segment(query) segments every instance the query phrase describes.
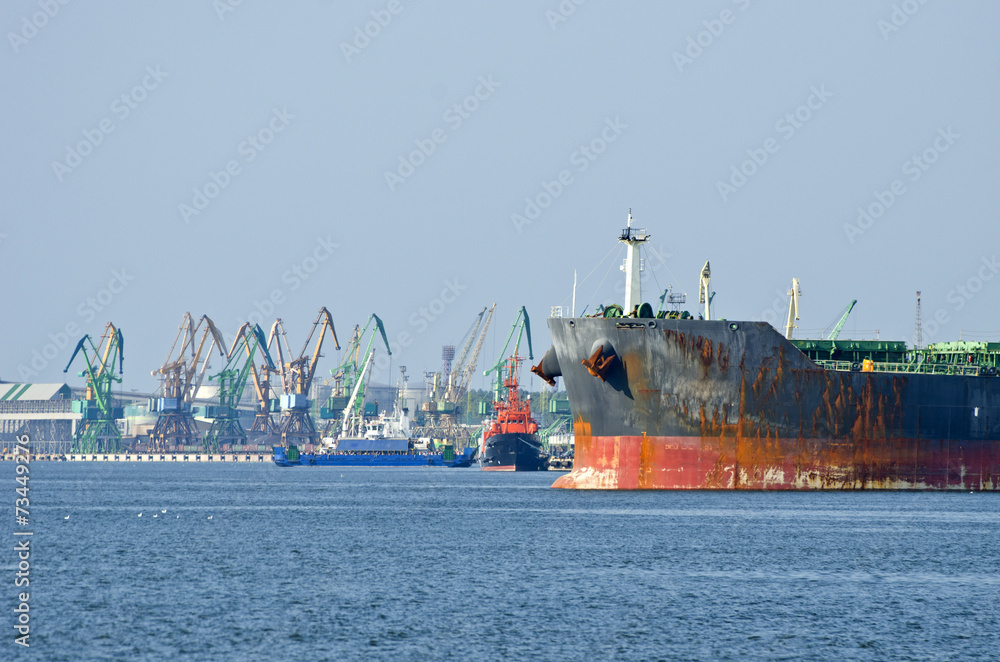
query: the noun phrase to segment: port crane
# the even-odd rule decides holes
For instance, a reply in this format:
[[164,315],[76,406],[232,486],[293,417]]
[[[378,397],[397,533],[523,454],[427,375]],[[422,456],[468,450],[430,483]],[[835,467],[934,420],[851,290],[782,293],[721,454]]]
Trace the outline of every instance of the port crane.
[[82,420],[74,439],[72,451],[76,453],[118,453],[122,451],[122,439],[116,420],[123,415],[122,407],[114,407],[112,390],[115,383],[121,383],[123,370],[123,338],[121,330],[109,321],[97,346],[89,335],[84,335],[78,343],[63,372],[67,372],[78,354],[82,352],[87,368],[77,374],[86,378],[85,399],[72,401],[72,412],[82,414]]
[[[363,328],[355,324],[354,331],[345,351],[343,360],[337,368],[331,370],[333,389],[320,413],[321,418],[327,421],[323,432],[324,436],[329,436],[333,429],[336,420],[342,416],[345,421],[349,414],[348,399],[355,386],[365,381],[360,370],[372,348],[376,330],[380,333],[388,355],[392,354],[382,320],[373,312]],[[375,325],[363,355],[361,351],[361,344],[373,322]],[[361,385],[361,402],[363,407],[365,385]]]
[[278,352],[280,359],[276,362],[263,362],[252,373],[255,378],[255,388],[258,399],[258,406],[250,432],[265,435],[276,435],[280,432],[271,415],[280,412],[280,400],[273,397],[272,378],[275,374],[281,377],[284,383],[283,360],[281,350],[281,344],[283,340],[287,350],[287,340],[280,317],[272,324],[267,340],[262,346],[268,356],[272,356],[271,348]]
[[201,440],[191,410],[191,405],[199,390],[207,370],[213,350],[217,350],[220,356],[225,358],[225,344],[222,336],[210,318],[202,316],[196,324],[188,311],[184,316],[167,359],[159,369],[151,372],[152,376],[161,378],[161,386],[152,409],[158,412],[158,418],[150,437],[150,452],[163,452],[169,446],[197,445]]
[[[478,363],[478,359],[495,310],[495,302],[489,309],[485,308],[480,312],[471,332],[449,377],[444,396],[445,400],[455,403],[459,402],[466,394],[472,376]],[[475,344],[470,357],[469,350],[475,338]]]
[[425,379],[430,386],[429,400],[422,405],[424,423],[416,430],[415,435],[441,440],[448,444],[454,444],[457,451],[461,451],[467,441],[466,433],[458,431],[457,415],[460,411],[459,404],[468,392],[468,387],[479,363],[479,358],[496,307],[495,303],[478,313],[476,319],[463,338],[463,346],[457,362],[455,362],[446,379],[442,379],[442,373],[425,373]]
[[[530,330],[530,321],[525,307],[522,307],[518,313],[507,339],[500,353],[496,364],[484,372],[485,377],[496,372],[496,377],[494,383],[494,404],[502,400],[503,388],[517,388],[516,376],[517,365],[524,359],[518,355],[520,343],[522,336],[526,336],[529,354],[528,359],[533,361],[533,355]],[[517,337],[511,357],[507,358],[507,349],[516,332]],[[507,371],[502,370],[506,365]]]
[[[324,306],[320,311],[298,356],[285,362],[280,342],[276,342],[279,352],[281,367],[283,393],[280,399],[281,413],[281,444],[287,448],[298,443],[315,444],[317,440],[316,430],[310,412],[309,391],[321,353],[322,346],[328,329],[337,350],[341,349],[336,334],[331,314]],[[310,342],[316,335],[316,344],[311,356],[307,354]]]
[[218,385],[218,404],[208,408],[208,415],[213,421],[202,446],[205,453],[218,453],[222,444],[244,444],[248,438],[239,420],[238,410],[248,378],[252,375],[259,402],[266,402],[269,398],[265,396],[260,377],[254,362],[255,356],[259,350],[268,370],[275,370],[276,366],[267,350],[267,341],[260,326],[244,323],[239,329],[227,354],[227,362],[222,371],[215,375],[209,376],[209,382],[215,380]]

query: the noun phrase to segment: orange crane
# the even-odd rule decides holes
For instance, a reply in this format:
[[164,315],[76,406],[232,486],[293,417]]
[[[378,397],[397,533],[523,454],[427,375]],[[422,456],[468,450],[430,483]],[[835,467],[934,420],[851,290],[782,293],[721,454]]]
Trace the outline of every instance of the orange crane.
[[[184,316],[167,359],[159,369],[151,372],[152,376],[161,378],[161,385],[151,409],[158,412],[158,418],[150,437],[150,452],[162,452],[171,447],[200,444],[201,440],[191,410],[191,405],[201,385],[208,367],[213,348],[225,359],[225,344],[221,335],[210,318],[202,316],[196,325],[188,311]],[[179,347],[179,352],[174,356],[174,350]]]
[[[265,363],[260,366],[260,379],[257,391],[259,403],[257,413],[250,432],[261,432],[267,435],[276,435],[280,433],[280,426],[273,421],[272,414],[280,414],[280,400],[273,395],[278,392],[285,392],[287,382],[285,356],[291,356],[291,352],[288,346],[286,333],[281,319],[277,318],[270,328],[265,348],[275,360],[273,366]],[[275,374],[279,376],[281,381],[280,388],[272,379]]]
[[[288,449],[298,443],[314,444],[319,440],[310,412],[309,390],[313,380],[324,340],[328,328],[337,350],[341,349],[336,334],[331,314],[324,306],[320,311],[298,357],[286,362],[274,326],[270,337],[276,341],[282,379],[283,394],[280,399],[281,415],[281,444]],[[310,342],[317,333],[317,328],[319,331],[311,357],[307,353]],[[283,326],[280,334],[284,336]]]

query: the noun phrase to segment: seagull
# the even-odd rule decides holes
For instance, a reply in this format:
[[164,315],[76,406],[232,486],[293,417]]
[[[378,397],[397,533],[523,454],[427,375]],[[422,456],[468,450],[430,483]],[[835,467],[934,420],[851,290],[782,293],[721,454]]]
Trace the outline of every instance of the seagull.
[[141,511],[138,515],[138,517],[142,517],[142,513]]
[[214,517],[211,515],[210,515],[206,518],[209,520],[210,520]]
[[165,509],[161,510],[161,513],[165,514],[167,511],[168,510]]
[[179,519],[179,515],[178,515],[175,517]]
[[66,520],[70,519],[70,516],[68,515],[64,517],[64,520]]
[[155,512],[153,516],[155,518],[158,516]]

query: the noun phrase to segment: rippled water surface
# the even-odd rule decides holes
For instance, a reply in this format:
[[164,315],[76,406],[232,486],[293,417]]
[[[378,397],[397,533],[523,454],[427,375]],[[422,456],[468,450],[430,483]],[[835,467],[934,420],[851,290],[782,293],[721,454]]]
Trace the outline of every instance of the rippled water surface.
[[[0,659],[77,660],[494,660],[773,660],[995,660],[1000,650],[1000,495],[909,493],[776,493],[576,492],[548,489],[557,474],[508,474],[449,468],[279,468],[269,465],[31,464],[32,648],[14,647],[10,615]],[[15,559],[9,550],[3,557],[3,604],[13,606]],[[13,514],[14,464],[2,462],[0,470]],[[4,537],[13,541],[10,515]]]

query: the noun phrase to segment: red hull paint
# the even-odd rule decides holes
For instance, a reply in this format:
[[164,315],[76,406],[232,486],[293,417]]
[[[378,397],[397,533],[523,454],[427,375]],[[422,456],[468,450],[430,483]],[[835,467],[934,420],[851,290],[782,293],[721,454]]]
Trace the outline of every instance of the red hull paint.
[[481,468],[485,471],[510,471],[512,472],[516,470],[516,467],[511,465],[512,466],[484,466]]
[[902,439],[863,441],[826,439],[617,436],[600,437],[587,435],[577,426],[574,471],[558,478],[552,487],[583,489],[741,489],[758,490],[835,489],[927,489],[1000,490],[1000,445],[992,441],[946,441]]

